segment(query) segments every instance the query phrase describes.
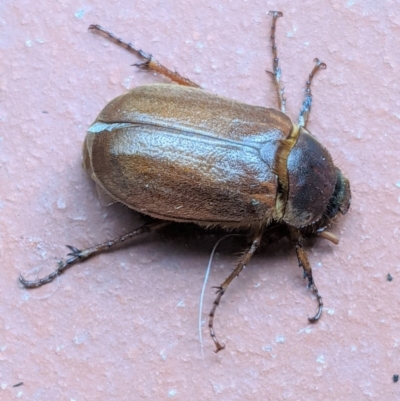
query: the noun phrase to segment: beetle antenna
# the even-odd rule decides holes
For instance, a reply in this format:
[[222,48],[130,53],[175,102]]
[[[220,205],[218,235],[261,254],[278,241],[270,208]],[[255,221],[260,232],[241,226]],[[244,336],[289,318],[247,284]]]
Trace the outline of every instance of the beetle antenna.
[[318,58],[315,58],[314,61],[316,63],[306,82],[305,96],[299,115],[298,122],[298,126],[306,128],[306,127],[311,109],[312,101],[311,84],[314,77],[318,70],[327,68],[327,65],[319,60]]
[[338,236],[331,232],[327,231],[322,231],[317,234],[317,235],[331,242],[336,245],[338,245],[339,241],[339,240]]

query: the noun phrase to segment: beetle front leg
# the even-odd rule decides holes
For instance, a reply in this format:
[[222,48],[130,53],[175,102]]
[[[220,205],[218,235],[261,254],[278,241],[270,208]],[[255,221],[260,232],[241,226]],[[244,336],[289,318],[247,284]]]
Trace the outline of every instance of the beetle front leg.
[[298,123],[299,126],[306,128],[306,127],[311,109],[312,103],[312,99],[311,86],[312,80],[315,75],[319,69],[326,69],[326,64],[322,62],[317,58],[313,60],[316,64],[313,69],[311,73],[309,74],[309,78],[306,82],[305,97],[299,114]]
[[209,314],[209,326],[210,334],[216,346],[216,353],[225,348],[225,346],[218,341],[214,331],[213,324],[216,309],[221,299],[229,285],[235,277],[237,277],[246,266],[255,252],[259,245],[261,240],[262,234],[262,229],[259,229],[255,235],[250,246],[241,258],[237,266],[224,282],[217,288],[217,296],[214,301],[213,306]]
[[284,96],[284,89],[281,85],[281,70],[279,66],[279,59],[277,53],[277,47],[275,37],[276,26],[276,22],[278,18],[283,16],[283,13],[278,11],[270,11],[269,13],[273,18],[271,28],[271,32],[270,36],[273,58],[273,72],[267,71],[269,73],[273,76],[276,85],[278,97],[278,103],[279,109],[282,113],[286,113],[286,99]]
[[31,281],[27,280],[20,274],[19,279],[22,285],[26,288],[36,288],[51,282],[59,275],[75,263],[79,263],[95,255],[108,250],[112,247],[138,235],[155,231],[171,223],[163,221],[155,223],[146,224],[141,227],[121,236],[116,239],[105,242],[84,250],[80,250],[72,246],[68,245],[66,246],[72,251],[67,255],[71,257],[65,261],[60,261],[57,269],[47,276],[36,280]]
[[322,298],[314,282],[312,274],[312,269],[307,257],[305,250],[302,246],[299,240],[296,245],[296,250],[299,266],[303,268],[304,274],[304,278],[308,278],[308,286],[311,290],[314,295],[316,296],[318,304],[318,310],[314,317],[308,317],[309,322],[313,323],[317,321],[320,317],[322,313],[323,307],[323,303]]
[[115,41],[129,51],[143,58],[146,62],[134,64],[134,66],[144,70],[152,70],[157,72],[165,76],[175,82],[181,85],[193,87],[197,88],[201,88],[200,86],[193,82],[189,79],[182,76],[178,73],[167,68],[157,61],[151,54],[147,53],[140,49],[136,49],[133,45],[116,36],[111,32],[105,29],[99,25],[90,25],[88,29],[94,31],[101,32],[109,38]]

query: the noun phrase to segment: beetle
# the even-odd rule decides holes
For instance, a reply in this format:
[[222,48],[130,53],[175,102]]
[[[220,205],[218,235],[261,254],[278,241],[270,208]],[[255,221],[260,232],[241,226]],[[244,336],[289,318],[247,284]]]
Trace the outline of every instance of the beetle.
[[142,69],[156,71],[178,84],[156,84],[137,87],[107,104],[87,131],[83,147],[83,166],[104,196],[114,202],[119,202],[138,212],[153,217],[154,221],[116,239],[82,250],[68,245],[70,258],[60,264],[57,270],[42,279],[29,281],[20,276],[21,283],[28,288],[37,287],[51,281],[71,265],[135,236],[157,230],[173,222],[192,222],[206,227],[219,226],[228,229],[247,230],[251,235],[251,241],[232,273],[219,287],[209,317],[209,330],[217,352],[225,347],[217,339],[213,326],[214,315],[222,297],[231,282],[249,262],[259,245],[266,228],[273,226],[284,227],[295,245],[298,262],[318,303],[317,313],[308,320],[315,323],[322,314],[323,302],[313,279],[312,270],[303,246],[305,239],[317,235],[337,243],[337,237],[326,230],[339,214],[345,214],[350,207],[351,194],[349,181],[334,164],[329,153],[306,128],[312,104],[311,84],[315,73],[326,65],[317,59],[306,83],[305,96],[296,125],[286,114],[284,93],[275,39],[276,21],[283,13],[271,10],[272,21],[270,37],[273,57],[273,71],[269,73],[273,77],[278,97],[278,109],[260,107],[249,105],[208,93],[197,84],[160,64],[152,55],[134,47],[98,25],[91,25],[89,29],[103,34],[142,58],[145,62],[135,65]]

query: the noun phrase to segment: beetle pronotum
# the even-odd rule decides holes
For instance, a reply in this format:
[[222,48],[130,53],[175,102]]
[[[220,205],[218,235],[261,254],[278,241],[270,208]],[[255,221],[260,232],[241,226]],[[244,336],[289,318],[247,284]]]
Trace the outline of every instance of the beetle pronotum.
[[25,287],[32,288],[48,283],[74,263],[84,260],[132,237],[159,229],[173,222],[193,222],[203,226],[221,226],[228,229],[246,229],[252,234],[252,240],[229,277],[217,289],[217,295],[209,315],[209,330],[216,347],[216,352],[224,348],[215,335],[213,321],[217,306],[230,283],[248,263],[259,245],[265,228],[274,225],[284,226],[295,244],[298,262],[318,303],[317,313],[308,320],[313,323],[320,318],[323,306],[322,299],[314,282],[310,265],[303,244],[305,238],[316,234],[337,244],[337,237],[326,230],[339,213],[345,214],[349,208],[351,195],[349,182],[333,163],[330,154],[306,129],[312,102],[311,83],[316,71],[327,66],[317,59],[306,83],[305,96],[296,125],[285,115],[285,100],[275,40],[276,21],[283,13],[272,11],[271,39],[273,58],[273,76],[277,90],[279,110],[247,105],[205,92],[194,82],[166,68],[147,53],[118,38],[98,25],[90,25],[90,30],[102,33],[145,60],[138,68],[159,72],[177,84],[157,84],[138,87],[110,102],[102,111],[88,130],[83,149],[83,166],[102,192],[114,202],[120,202],[141,213],[153,217],[154,221],[116,239],[82,250],[69,246],[69,259],[60,263],[59,268],[45,278],[29,281],[20,276],[20,281]]

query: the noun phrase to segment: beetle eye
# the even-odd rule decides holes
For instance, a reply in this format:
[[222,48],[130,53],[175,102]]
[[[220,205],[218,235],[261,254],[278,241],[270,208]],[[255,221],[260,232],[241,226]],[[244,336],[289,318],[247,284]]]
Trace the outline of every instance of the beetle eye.
[[351,194],[349,181],[345,178],[339,169],[336,169],[337,179],[334,192],[329,201],[328,205],[326,209],[325,214],[328,218],[332,218],[337,215],[339,211],[343,214],[347,213],[350,206],[351,200]]

